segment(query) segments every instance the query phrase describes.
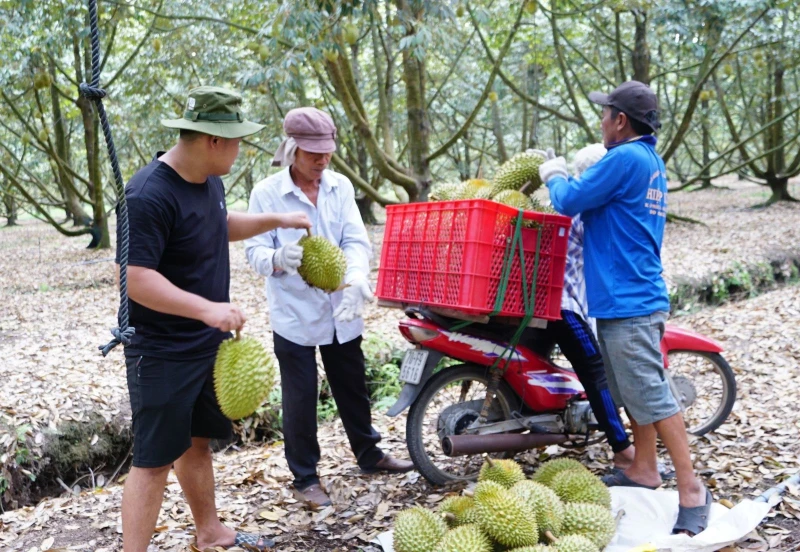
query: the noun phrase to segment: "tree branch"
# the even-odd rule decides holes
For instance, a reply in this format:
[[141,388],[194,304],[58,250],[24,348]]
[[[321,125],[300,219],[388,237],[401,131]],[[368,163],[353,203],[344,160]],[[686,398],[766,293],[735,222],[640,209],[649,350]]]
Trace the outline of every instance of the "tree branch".
[[[486,84],[480,98],[469,116],[464,122],[461,128],[455,133],[443,144],[426,158],[426,162],[430,163],[431,161],[444,154],[468,130],[484,103],[492,89],[493,84],[499,70],[501,64],[511,45],[520,25],[524,11],[524,2],[520,4],[516,19],[509,34],[498,55]],[[467,2],[466,7],[470,15],[472,23],[482,42],[484,41],[470,4]]]

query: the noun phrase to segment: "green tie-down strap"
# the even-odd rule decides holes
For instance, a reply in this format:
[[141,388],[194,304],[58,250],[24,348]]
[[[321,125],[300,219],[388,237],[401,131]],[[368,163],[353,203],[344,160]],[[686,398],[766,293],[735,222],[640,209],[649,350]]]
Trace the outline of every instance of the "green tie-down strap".
[[[535,253],[533,277],[528,290],[527,274],[522,236],[523,220],[523,211],[520,210],[517,217],[513,237],[507,241],[503,259],[503,264],[495,302],[494,309],[488,316],[493,318],[500,312],[505,301],[510,276],[515,255],[519,255],[522,278],[522,291],[525,310],[525,314],[519,326],[504,350],[496,359],[491,368],[494,369],[505,358],[510,359],[525,329],[534,316],[536,287],[538,279],[538,273],[542,227],[537,233],[537,241]],[[472,321],[464,321],[452,326],[451,330],[458,330],[471,325]]]

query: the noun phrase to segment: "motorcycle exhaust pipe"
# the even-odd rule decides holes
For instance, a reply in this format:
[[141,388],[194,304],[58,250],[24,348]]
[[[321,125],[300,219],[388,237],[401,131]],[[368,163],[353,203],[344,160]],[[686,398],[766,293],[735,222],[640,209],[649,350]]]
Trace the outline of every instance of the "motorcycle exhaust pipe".
[[573,438],[565,434],[543,434],[539,433],[517,434],[499,433],[501,434],[475,435],[456,435],[445,437],[442,441],[443,452],[450,457],[495,452],[516,452],[556,444],[560,444]]

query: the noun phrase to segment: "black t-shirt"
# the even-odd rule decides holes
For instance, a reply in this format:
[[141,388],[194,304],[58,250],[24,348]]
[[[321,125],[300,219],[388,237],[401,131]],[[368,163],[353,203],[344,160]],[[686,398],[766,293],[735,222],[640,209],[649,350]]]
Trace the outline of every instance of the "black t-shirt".
[[[157,159],[159,153],[156,158],[132,177],[125,189],[129,219],[129,265],[154,269],[178,288],[215,302],[229,302],[229,286],[230,274],[227,217],[223,184],[219,177],[210,177],[203,185],[185,181],[173,168]],[[213,356],[222,340],[229,335],[207,325],[200,321],[154,311],[129,299],[130,325],[136,329],[130,345],[125,348],[126,356],[144,355],[165,358],[189,359]],[[117,263],[119,263],[121,235],[117,232]]]

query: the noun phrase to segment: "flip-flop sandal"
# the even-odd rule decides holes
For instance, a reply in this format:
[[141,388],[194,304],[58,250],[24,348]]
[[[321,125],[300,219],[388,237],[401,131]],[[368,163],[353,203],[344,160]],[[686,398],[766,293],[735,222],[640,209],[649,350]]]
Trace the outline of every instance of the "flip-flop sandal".
[[679,506],[679,511],[677,519],[671,534],[677,534],[683,532],[688,532],[693,537],[705,530],[708,525],[708,520],[713,498],[710,492],[706,488],[706,504],[701,506],[693,507],[687,507]]
[[[670,480],[675,478],[676,474],[675,470],[669,470],[663,463],[658,463],[659,474],[663,480]],[[611,467],[608,472],[609,473],[623,472],[625,468],[621,468]]]
[[617,486],[646,488],[651,490],[655,490],[661,485],[655,486],[651,486],[638,483],[629,478],[622,470],[607,474],[601,478],[602,481],[606,486],[611,487]]
[[[275,542],[271,539],[263,535],[247,533],[237,532],[235,536],[235,540],[233,545],[251,552],[262,552],[274,548]],[[217,548],[228,548],[226,547],[217,547],[205,549],[201,549],[193,543],[188,546],[192,552],[204,552],[207,550],[210,552],[216,552]]]

